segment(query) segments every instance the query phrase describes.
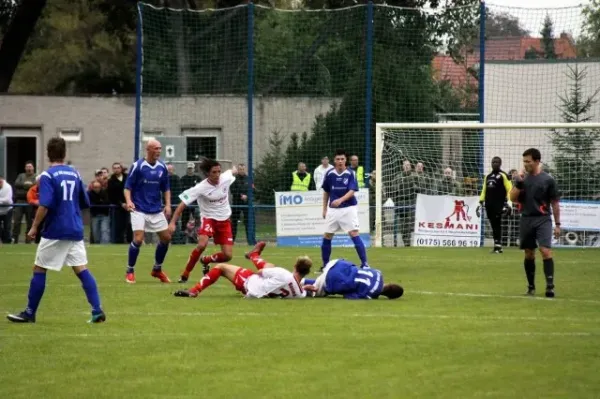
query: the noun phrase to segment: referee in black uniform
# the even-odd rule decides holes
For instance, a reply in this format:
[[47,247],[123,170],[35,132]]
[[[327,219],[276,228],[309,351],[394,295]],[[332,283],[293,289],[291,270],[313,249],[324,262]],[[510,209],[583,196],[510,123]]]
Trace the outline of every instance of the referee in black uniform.
[[[514,186],[510,193],[510,200],[521,203],[520,238],[520,247],[525,253],[524,266],[528,284],[527,295],[535,295],[535,250],[538,246],[543,259],[543,265],[546,282],[546,289],[545,296],[551,298],[555,296],[554,289],[554,263],[551,249],[553,232],[556,239],[560,234],[560,218],[559,195],[556,182],[552,176],[540,169],[541,154],[538,149],[530,148],[523,153],[524,170],[516,177]],[[553,230],[550,211],[554,214],[555,226]]]
[[502,160],[498,156],[492,158],[491,164],[492,170],[489,174],[485,176],[480,197],[480,206],[485,206],[486,213],[489,221],[492,228],[494,243],[493,253],[502,253],[502,216],[510,213],[511,208],[509,204],[508,195],[511,190],[512,186],[509,178],[505,172],[501,170]]

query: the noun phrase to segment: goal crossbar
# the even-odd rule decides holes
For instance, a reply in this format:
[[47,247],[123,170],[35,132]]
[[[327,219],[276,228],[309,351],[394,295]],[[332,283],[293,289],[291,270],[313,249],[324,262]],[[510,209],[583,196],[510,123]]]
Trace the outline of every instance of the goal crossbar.
[[[525,130],[580,129],[600,129],[600,123],[596,122],[586,122],[568,123],[562,122],[548,123],[550,122],[536,123],[519,122],[511,123],[486,123],[463,121],[447,121],[449,122],[429,123],[376,123],[376,138],[375,142],[376,156],[375,169],[377,172],[377,178],[381,183],[383,167],[384,131],[388,129],[395,129],[408,131],[423,130],[472,130],[476,131],[493,130],[517,130],[521,129]],[[375,222],[375,246],[381,247],[383,243],[383,189],[382,184],[376,183],[375,196],[376,207]]]
[[567,123],[563,122],[555,123],[483,123],[474,122],[476,123],[461,122],[457,123],[453,122],[442,122],[438,123],[376,123],[376,130],[393,128],[406,129],[444,129],[448,128],[459,129],[470,129],[474,130],[487,129],[552,129],[596,129],[600,128],[600,123],[585,122],[573,123]]

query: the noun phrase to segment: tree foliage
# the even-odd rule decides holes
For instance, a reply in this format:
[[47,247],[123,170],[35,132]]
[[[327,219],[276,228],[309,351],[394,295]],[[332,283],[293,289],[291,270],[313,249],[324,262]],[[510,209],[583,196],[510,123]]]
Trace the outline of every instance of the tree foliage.
[[582,33],[577,44],[578,55],[582,57],[600,57],[600,0],[591,0],[583,10],[583,20],[584,18]]
[[551,15],[546,15],[541,32],[540,33],[542,37],[541,39],[542,55],[544,59],[556,59],[557,57],[555,48],[554,33],[554,24],[550,16]]
[[[566,198],[579,200],[588,199],[600,193],[600,184],[597,177],[597,172],[600,168],[600,160],[597,155],[600,148],[600,129],[587,129],[575,128],[573,129],[555,129],[551,131],[551,138],[555,151],[553,158],[553,169],[562,192]],[[597,101],[597,97],[600,92],[600,87],[586,97],[584,92],[585,84],[585,79],[587,75],[586,69],[576,65],[569,67],[568,76],[571,82],[567,93],[559,96],[561,103],[560,110],[563,121],[567,123],[576,123],[592,121],[593,117],[590,113]]]

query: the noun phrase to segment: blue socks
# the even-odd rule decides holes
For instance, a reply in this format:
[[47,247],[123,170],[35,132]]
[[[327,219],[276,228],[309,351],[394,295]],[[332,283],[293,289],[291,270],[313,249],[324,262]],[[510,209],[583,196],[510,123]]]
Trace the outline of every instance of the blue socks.
[[87,297],[88,301],[92,308],[92,314],[97,314],[102,312],[99,295],[96,282],[93,276],[90,271],[87,269],[77,275],[80,280],[81,280],[83,288]]
[[159,242],[156,248],[155,255],[155,265],[153,269],[155,271],[160,271],[165,258],[169,247],[169,243],[167,243]]
[[46,282],[46,273],[36,273],[34,272],[31,280],[30,285],[28,296],[28,304],[25,313],[31,316],[35,315],[45,290]]
[[365,247],[363,242],[359,235],[351,238],[354,244],[357,253],[361,262],[361,267],[367,265],[367,257]]
[[128,266],[129,266],[127,271],[128,273],[132,273],[137,260],[138,254],[139,256],[140,248],[141,244],[138,244],[134,242],[136,241],[132,241],[129,247],[128,256]]
[[323,266],[321,267],[325,267],[325,265],[329,262],[331,254],[331,247],[332,241],[331,239],[323,238],[321,246],[321,251]]

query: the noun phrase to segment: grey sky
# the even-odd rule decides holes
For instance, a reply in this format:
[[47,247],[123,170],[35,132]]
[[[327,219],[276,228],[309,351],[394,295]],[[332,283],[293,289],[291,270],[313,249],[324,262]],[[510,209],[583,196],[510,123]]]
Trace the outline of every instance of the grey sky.
[[538,36],[547,12],[554,21],[554,30],[557,35],[561,32],[565,31],[570,33],[577,37],[580,33],[582,21],[581,10],[589,1],[573,0],[490,0],[486,2],[489,8],[493,11],[507,12],[519,18],[525,28],[529,30],[532,36]]

